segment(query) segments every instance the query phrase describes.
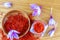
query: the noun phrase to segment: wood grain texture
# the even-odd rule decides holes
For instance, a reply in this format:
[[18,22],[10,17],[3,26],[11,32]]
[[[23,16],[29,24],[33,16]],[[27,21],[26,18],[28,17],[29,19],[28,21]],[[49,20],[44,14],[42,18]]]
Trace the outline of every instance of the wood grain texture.
[[[43,19],[46,23],[46,19],[47,21],[49,19],[50,9],[52,6],[53,10],[53,16],[55,20],[56,20],[58,24],[57,29],[53,37],[51,39],[50,37],[45,35],[45,36],[39,39],[44,40],[60,40],[60,0],[0,0],[0,4],[4,2],[8,2],[8,1],[13,3],[13,4],[12,8],[8,9],[3,7],[4,6],[0,6],[0,12],[4,13],[3,14],[3,17],[1,14],[0,17],[0,29],[2,27],[1,23],[4,16],[7,12],[11,10],[15,10],[13,9],[17,10],[21,10],[27,12],[27,14],[31,13],[30,4],[36,3],[37,4],[41,6],[42,6],[42,14],[41,19]],[[47,34],[47,33],[46,32],[46,34]]]

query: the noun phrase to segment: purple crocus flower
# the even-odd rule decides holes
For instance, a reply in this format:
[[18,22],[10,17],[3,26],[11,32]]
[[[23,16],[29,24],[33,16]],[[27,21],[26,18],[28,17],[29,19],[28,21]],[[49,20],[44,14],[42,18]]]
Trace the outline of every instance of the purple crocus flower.
[[56,22],[52,16],[52,7],[51,10],[49,22],[49,26],[55,26],[56,24]]
[[40,16],[41,12],[41,7],[35,4],[32,4],[30,5],[32,10],[33,10],[32,16]]
[[11,30],[8,34],[7,37],[11,39],[9,40],[13,40],[13,38],[19,39],[18,33],[19,35],[20,33],[19,32],[15,30]]

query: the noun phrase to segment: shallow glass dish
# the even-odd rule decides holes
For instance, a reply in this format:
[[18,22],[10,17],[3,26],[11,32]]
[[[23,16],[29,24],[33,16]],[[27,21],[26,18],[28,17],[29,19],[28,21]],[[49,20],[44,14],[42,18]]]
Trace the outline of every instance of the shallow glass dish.
[[13,10],[8,12],[7,13],[4,17],[2,21],[2,25],[3,29],[7,36],[7,31],[6,33],[7,29],[6,31],[4,25],[6,21],[7,21],[9,16],[11,15],[15,15],[19,13],[24,17],[28,19],[28,25],[25,31],[23,31],[25,32],[18,36],[20,37],[24,37],[22,36],[26,35],[30,28],[30,20],[27,14],[26,13],[26,12],[21,11],[17,10]]

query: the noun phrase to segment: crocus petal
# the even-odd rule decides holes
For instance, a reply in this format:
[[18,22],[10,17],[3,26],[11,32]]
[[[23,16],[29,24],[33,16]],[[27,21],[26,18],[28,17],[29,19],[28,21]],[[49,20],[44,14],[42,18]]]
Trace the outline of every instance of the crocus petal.
[[11,37],[12,32],[10,31],[7,36],[7,38]]
[[11,30],[8,34],[7,37],[11,39],[9,40],[13,40],[13,38],[19,39],[17,38],[19,38],[18,35],[20,33],[15,30]]
[[8,8],[12,7],[12,3],[10,2],[6,2],[2,5],[7,8]]
[[13,36],[10,36],[10,40],[13,40]]
[[15,33],[13,37],[17,39],[19,39],[19,36]]
[[33,10],[37,8],[39,6],[35,4],[30,4],[31,9]]
[[13,36],[11,34],[13,33],[9,33],[7,36],[8,39],[13,40]]
[[37,10],[34,10],[32,16],[37,16]]
[[19,34],[21,33],[15,30],[12,31],[18,34]]
[[41,12],[41,8],[37,5],[36,4],[32,4],[30,5],[32,10],[33,10],[32,16],[40,16]]
[[56,23],[54,19],[52,17],[49,21],[49,26],[55,26]]
[[54,34],[55,32],[55,31],[54,27],[52,30],[50,30],[48,34],[50,35],[51,38]]

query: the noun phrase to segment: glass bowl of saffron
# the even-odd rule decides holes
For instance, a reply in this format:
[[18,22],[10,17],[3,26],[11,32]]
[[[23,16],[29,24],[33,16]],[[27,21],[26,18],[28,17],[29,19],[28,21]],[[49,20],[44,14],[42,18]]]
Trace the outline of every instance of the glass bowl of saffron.
[[23,37],[26,33],[27,35],[28,30],[29,32],[30,26],[30,20],[26,13],[22,11],[17,10],[13,10],[9,12],[4,16],[4,17],[2,21],[2,23],[3,29],[6,34],[9,34],[7,33],[11,30],[15,30],[19,32],[21,33],[19,35],[18,33],[19,37]]

